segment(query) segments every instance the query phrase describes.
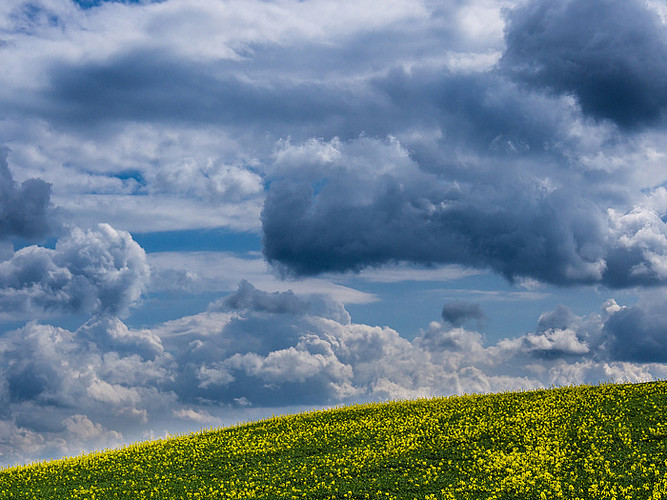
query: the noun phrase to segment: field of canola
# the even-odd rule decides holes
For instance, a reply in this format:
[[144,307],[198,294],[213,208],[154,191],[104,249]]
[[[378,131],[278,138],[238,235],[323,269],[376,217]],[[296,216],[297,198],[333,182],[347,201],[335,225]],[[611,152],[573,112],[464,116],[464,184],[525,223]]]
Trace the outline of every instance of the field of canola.
[[199,499],[222,498],[249,499],[537,499],[667,499],[667,382],[652,383],[571,387],[537,391],[455,397],[365,405],[274,418],[265,421],[152,442],[140,443],[118,450],[0,470],[0,499]]

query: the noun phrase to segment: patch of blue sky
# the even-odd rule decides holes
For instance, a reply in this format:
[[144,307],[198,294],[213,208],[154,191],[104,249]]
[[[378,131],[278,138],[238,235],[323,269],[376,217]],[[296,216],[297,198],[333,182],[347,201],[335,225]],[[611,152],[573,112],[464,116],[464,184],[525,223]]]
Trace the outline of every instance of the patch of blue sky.
[[223,294],[215,292],[192,293],[167,291],[163,292],[151,293],[143,302],[140,307],[132,311],[128,317],[123,320],[130,328],[149,328],[157,324],[205,312],[209,304],[220,298]]
[[8,332],[18,329],[24,326],[26,322],[23,320],[17,321],[7,320],[5,321],[0,321],[0,338]]
[[313,195],[318,195],[330,181],[326,178],[323,178],[312,184],[313,190]]
[[56,245],[58,238],[54,237],[47,238],[42,240],[34,241],[23,239],[25,238],[16,237],[12,239],[13,248],[15,252],[23,248],[33,245],[37,244],[40,246],[52,249],[54,249]]
[[189,252],[202,251],[235,252],[240,253],[261,251],[261,236],[255,233],[235,232],[220,228],[214,229],[200,229],[136,233],[132,234],[133,238],[147,253],[158,252]]
[[75,4],[84,9],[87,9],[99,6],[106,3],[118,3],[128,5],[135,4],[158,3],[158,1],[144,0],[72,0]]
[[[148,183],[140,171],[132,169],[128,169],[117,172],[101,172],[86,170],[85,174],[93,178],[102,179],[117,179],[121,181],[123,186],[122,191],[127,194],[138,195],[147,195],[149,194],[146,188]],[[109,193],[106,189],[88,189],[85,194],[99,194],[104,195]]]
[[[38,319],[38,323],[46,324],[72,331],[76,330],[92,317],[88,314],[83,313],[77,314],[54,314],[55,315],[48,317],[42,317]],[[26,325],[26,318],[14,319],[0,319],[0,338],[9,332],[22,328]]]

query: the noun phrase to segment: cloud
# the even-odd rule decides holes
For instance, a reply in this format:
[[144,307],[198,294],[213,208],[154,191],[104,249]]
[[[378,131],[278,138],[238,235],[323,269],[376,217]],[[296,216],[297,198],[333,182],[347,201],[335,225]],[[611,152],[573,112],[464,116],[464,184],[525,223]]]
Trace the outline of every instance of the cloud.
[[54,250],[36,246],[25,247],[16,252],[10,259],[0,263],[0,311],[10,317],[84,312],[115,315],[126,313],[130,307],[138,301],[150,277],[150,273],[144,250],[124,231],[118,231],[106,224],[100,224],[94,229],[84,231],[74,227],[69,235],[59,240]]
[[[664,219],[667,212],[664,208],[657,210],[647,206],[650,201],[650,197],[645,204],[636,207],[626,213],[619,213],[613,209],[609,209],[611,232],[615,239],[613,247],[608,258],[609,268],[609,277],[612,285],[621,286],[640,283],[651,284],[658,284],[663,282],[667,276],[667,224]],[[652,193],[652,197],[657,195],[664,194],[665,188],[661,187]]]
[[58,208],[59,220],[82,227],[92,226],[101,221],[131,232],[141,232],[222,227],[242,231],[258,231],[260,227],[258,216],[263,202],[263,182],[257,154],[253,152],[250,137],[240,142],[234,131],[204,124],[131,123],[98,134],[88,127],[85,132],[76,132],[59,126],[53,127],[45,121],[16,119],[0,123],[0,134],[11,139],[12,161],[20,166],[23,177],[38,177],[53,185],[51,199]]
[[103,350],[124,353],[138,354],[143,359],[154,359],[164,351],[160,338],[149,330],[130,330],[122,321],[114,317],[104,316],[100,318],[93,318],[80,327],[76,332],[78,340],[88,340]]
[[[491,391],[548,386],[572,369],[578,379],[591,381],[602,372],[615,379],[657,376],[667,358],[650,360],[655,364],[639,369],[635,362],[616,356],[609,346],[608,325],[621,308],[610,302],[604,304],[600,313],[582,317],[562,306],[539,316],[535,331],[504,339],[487,346],[483,334],[447,322],[432,322],[411,341],[390,328],[357,324],[347,319],[327,315],[306,306],[315,298],[286,292],[270,294],[241,282],[237,291],[227,297],[226,312],[210,312],[164,324],[154,331],[162,338],[166,351],[172,352],[180,367],[175,390],[181,399],[188,402],[215,401],[234,406],[242,398],[254,407],[286,404],[291,401],[301,404],[331,404],[337,401],[354,401],[471,391]],[[477,308],[471,307],[473,313],[465,310],[467,316],[455,315],[455,320],[477,319]],[[328,310],[338,309],[333,302]]]
[[0,147],[0,241],[12,237],[19,237],[31,240],[42,238],[47,235],[52,227],[51,214],[49,213],[50,203],[51,186],[42,180],[33,178],[23,181],[19,187],[14,180],[7,161],[8,150]]
[[610,358],[621,361],[646,363],[655,362],[664,362],[667,358],[667,322],[666,303],[664,293],[659,292],[648,298],[646,293],[636,305],[622,307],[613,302],[608,305],[610,314],[604,325],[604,346]]
[[667,92],[661,82],[667,78],[667,40],[664,23],[656,12],[648,8],[647,3],[637,0],[624,1],[606,0],[553,2],[542,0],[533,0],[509,12],[505,30],[506,50],[502,58],[502,67],[515,78],[536,89],[575,96],[585,114],[598,119],[608,119],[625,128],[654,124],[662,118],[667,104]]
[[300,144],[282,143],[276,153],[271,183],[262,213],[264,254],[271,263],[287,274],[305,276],[331,271],[342,272],[404,261],[422,264],[459,264],[479,268],[490,268],[510,280],[529,278],[559,285],[602,283],[613,288],[664,283],[664,257],[667,253],[667,226],[664,221],[664,210],[657,211],[647,206],[662,186],[635,200],[636,206],[628,210],[603,208],[609,195],[591,196],[584,193],[584,186],[571,171],[555,169],[553,178],[530,177],[517,161],[499,173],[479,167],[477,176],[466,178],[457,173],[450,176],[427,171],[396,138],[382,140],[362,136],[347,143],[335,138],[330,141],[310,140]]
[[[426,8],[413,2],[393,2],[391,7],[380,13],[371,2],[345,2],[333,10],[324,2],[287,2],[282,4],[232,1],[221,6],[196,2],[163,2],[139,9],[116,6],[85,13],[74,10],[57,13],[64,19],[62,32],[53,32],[48,23],[35,23],[39,41],[51,49],[48,39],[53,36],[61,44],[59,56],[43,61],[49,76],[30,88],[32,96],[8,102],[13,112],[47,117],[61,126],[79,130],[89,127],[101,127],[118,122],[156,122],[207,123],[265,128],[268,124],[303,129],[320,126],[318,118],[329,115],[324,125],[329,127],[343,112],[363,116],[355,108],[365,106],[366,91],[360,100],[346,72],[333,71],[321,62],[327,59],[338,66],[355,64],[357,71],[366,71],[365,61],[372,58],[399,57],[393,50],[401,45],[387,46],[385,33],[375,34],[375,30],[383,28],[403,32],[414,38],[418,33],[408,22],[427,18]],[[17,25],[15,52],[22,52],[26,38]],[[359,42],[366,42],[370,53],[358,55]],[[77,43],[88,43],[94,52],[82,53]],[[147,39],[150,43],[136,45],[137,39]],[[271,72],[285,77],[270,77]],[[346,79],[346,87],[337,83]],[[29,80],[32,75],[21,74]]]
[[566,329],[578,323],[579,318],[573,314],[571,310],[563,305],[559,305],[554,311],[544,313],[539,317],[537,327],[537,332],[541,333],[552,330],[561,330]]
[[210,159],[207,165],[199,165],[191,160],[179,165],[162,167],[156,174],[152,188],[156,191],[179,192],[185,195],[203,199],[209,202],[238,202],[257,195],[263,191],[262,180],[260,176],[244,167],[235,165],[216,165]]
[[265,291],[257,289],[246,280],[241,280],[236,292],[210,306],[210,310],[232,310],[250,311],[255,313],[288,314],[302,315],[307,314],[329,318],[345,324],[350,323],[350,316],[340,302],[334,301],[323,296],[312,295],[307,299],[300,298],[291,290],[269,294]]
[[526,334],[517,338],[509,339],[504,339],[498,343],[498,348],[506,354],[512,353],[513,356],[518,358],[524,356],[534,359],[563,359],[571,356],[576,358],[580,358],[591,351],[586,341],[580,338],[581,333],[569,328],[561,329],[550,329],[546,331]]
[[244,280],[240,282],[238,290],[223,300],[221,306],[227,309],[234,310],[250,310],[258,312],[266,312],[276,314],[292,313],[293,314],[301,314],[305,312],[309,309],[309,304],[295,295],[291,290],[286,292],[276,292],[272,294],[257,289],[247,281]]
[[173,415],[178,418],[187,420],[191,420],[202,424],[217,425],[221,425],[221,421],[219,418],[211,416],[208,412],[201,410],[197,411],[197,410],[182,408],[184,409],[174,410]]
[[[294,85],[287,83],[274,88],[241,79],[232,74],[219,77],[206,66],[168,57],[159,51],[141,51],[116,56],[101,63],[70,66],[59,65],[53,68],[49,87],[40,98],[58,105],[51,118],[81,127],[98,125],[99,121],[181,121],[197,123],[243,123],[254,126],[259,116],[269,121],[313,121],[323,106],[328,106],[327,101],[341,97],[317,93],[315,85]],[[115,103],[112,109],[106,105],[110,102]]]
[[[123,324],[109,323],[111,331],[104,335],[100,333],[95,337],[91,336],[89,326],[73,332],[64,329],[32,322],[20,329],[4,333],[0,339],[0,399],[3,403],[3,410],[0,414],[0,448],[4,465],[27,458],[56,457],[101,447],[118,446],[136,434],[131,431],[147,423],[148,412],[156,413],[172,404],[173,396],[163,387],[169,378],[170,358],[158,349],[148,360],[140,356],[145,350],[146,333],[129,331]],[[119,328],[124,330],[124,339],[116,344],[107,341],[117,337]]]
[[[500,6],[486,2],[452,2],[445,5],[397,1],[379,11],[373,2],[341,2],[334,9],[320,0],[311,2],[226,2],[224,6],[197,2],[162,2],[137,8],[115,5],[84,12],[70,7],[50,16],[63,20],[57,28],[42,20],[29,36],[17,25],[9,57],[21,69],[5,79],[12,98],[5,99],[16,120],[44,119],[80,137],[90,134],[107,136],[121,133],[125,126],[153,123],[159,130],[184,123],[188,127],[208,124],[225,134],[251,140],[246,151],[262,151],[267,137],[354,136],[365,130],[370,134],[387,134],[387,117],[403,129],[405,120],[420,126],[423,114],[441,94],[436,87],[438,81],[421,82],[422,76],[408,81],[413,88],[402,89],[390,84],[400,74],[430,68],[429,78],[440,74],[443,66],[479,68],[481,60],[494,61],[488,47],[497,51],[501,44]],[[416,98],[412,113],[409,106],[399,110],[391,90]],[[46,68],[36,76],[32,67]],[[19,63],[28,55],[32,64]],[[25,82],[31,82],[27,98]],[[44,50],[31,50],[36,43]],[[78,162],[76,155],[66,161]],[[452,87],[466,84],[458,80]]]
[[474,320],[479,323],[487,318],[482,309],[481,304],[463,301],[455,301],[444,304],[442,311],[442,318],[445,322],[450,324],[455,327],[460,327],[470,320]]

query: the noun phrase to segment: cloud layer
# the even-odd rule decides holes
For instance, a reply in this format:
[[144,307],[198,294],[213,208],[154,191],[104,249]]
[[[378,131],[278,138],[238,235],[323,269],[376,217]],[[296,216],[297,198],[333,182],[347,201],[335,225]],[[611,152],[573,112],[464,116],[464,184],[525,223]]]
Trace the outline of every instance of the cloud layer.
[[[533,332],[487,344],[481,332],[453,324],[450,317],[446,322],[431,321],[412,341],[390,328],[353,323],[342,305],[320,296],[299,296],[290,291],[267,293],[243,281],[237,290],[206,312],[140,330],[130,328],[114,318],[93,319],[74,332],[33,322],[0,338],[0,398],[3,410],[0,419],[0,440],[4,463],[32,457],[73,453],[76,449],[119,443],[161,427],[175,429],[185,425],[219,424],[226,415],[250,411],[321,406],[357,401],[536,388],[555,384],[588,383],[600,380],[637,381],[667,376],[667,353],[654,349],[653,342],[664,344],[665,329],[648,330],[666,318],[656,312],[665,300],[624,308],[609,300],[598,313],[581,317],[562,306],[541,316]],[[621,327],[629,316],[642,315],[646,330],[632,332]]]

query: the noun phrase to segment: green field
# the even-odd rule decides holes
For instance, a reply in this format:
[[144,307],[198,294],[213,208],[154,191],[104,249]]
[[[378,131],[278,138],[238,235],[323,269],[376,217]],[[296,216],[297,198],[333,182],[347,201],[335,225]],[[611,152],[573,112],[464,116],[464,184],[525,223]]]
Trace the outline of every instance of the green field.
[[244,425],[133,445],[126,448],[0,470],[0,499],[101,499],[105,498],[150,499],[258,498],[269,499],[303,498],[440,499],[667,499],[667,381],[639,384],[613,384],[561,388],[537,391],[465,396],[363,405],[282,417]]

